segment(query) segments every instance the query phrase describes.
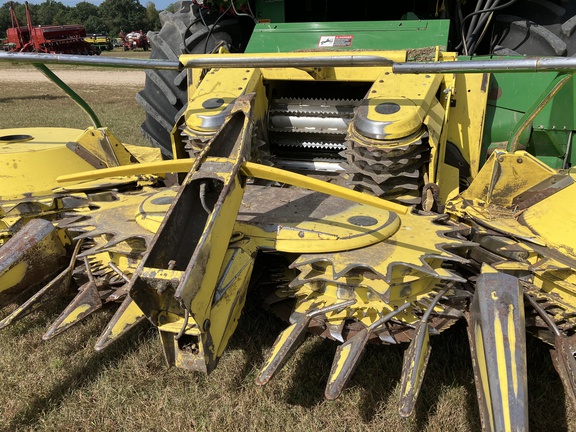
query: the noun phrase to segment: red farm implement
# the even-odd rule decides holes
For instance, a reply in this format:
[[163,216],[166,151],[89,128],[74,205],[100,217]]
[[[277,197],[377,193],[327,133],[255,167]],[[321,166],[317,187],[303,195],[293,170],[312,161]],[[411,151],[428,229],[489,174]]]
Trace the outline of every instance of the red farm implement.
[[146,51],[148,51],[150,45],[147,37],[141,29],[140,31],[131,32],[125,35],[121,33],[120,35],[123,39],[123,45],[124,51],[139,49]]
[[86,31],[82,25],[34,26],[33,27],[29,7],[25,1],[27,26],[21,27],[19,23],[12,2],[10,8],[10,12],[12,24],[11,28],[7,29],[7,40],[12,52],[28,52],[51,53],[80,54],[89,55],[98,54],[98,51],[85,41]]

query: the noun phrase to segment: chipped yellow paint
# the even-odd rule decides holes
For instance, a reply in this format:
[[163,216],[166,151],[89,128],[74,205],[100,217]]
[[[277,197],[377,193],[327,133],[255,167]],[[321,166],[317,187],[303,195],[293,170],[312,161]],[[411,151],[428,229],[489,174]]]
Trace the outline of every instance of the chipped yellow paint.
[[5,291],[14,286],[18,284],[24,277],[28,268],[28,262],[22,261],[2,274],[0,276],[0,292]]
[[88,304],[82,304],[76,308],[69,314],[66,317],[58,328],[67,326],[68,325],[77,321],[81,315],[82,314],[90,309],[90,305]]
[[[382,125],[382,129],[377,131],[389,140],[396,139],[403,139],[417,132],[422,126],[424,119],[434,100],[439,87],[443,79],[443,75],[425,74],[391,74],[385,70],[373,84],[366,99],[367,107],[358,108],[366,110],[366,115],[368,119]],[[393,113],[379,113],[377,107],[383,103],[395,103],[401,108]]]
[[[184,318],[174,313],[164,311],[159,314],[158,319],[159,321],[164,319],[167,321],[157,327],[160,332],[178,334],[182,328],[184,323]],[[195,320],[191,317],[190,317],[184,334],[198,336],[202,334]]]
[[236,69],[232,68],[211,69],[202,80],[194,91],[189,92],[188,105],[184,115],[186,125],[191,133],[214,134],[224,122],[226,114],[230,111],[236,99],[245,94],[254,92],[258,95],[264,95],[265,91],[262,87],[262,77],[259,69],[251,68]]
[[79,129],[57,128],[20,128],[16,129],[3,129],[1,135],[30,135],[32,139],[19,142],[0,142],[0,166],[2,166],[2,187],[0,191],[0,199],[7,200],[21,198],[25,193],[33,196],[50,195],[53,189],[59,186],[56,180],[57,176],[81,172],[95,168],[65,146],[67,142],[75,142],[85,132]]
[[491,294],[492,299],[496,301],[499,299],[499,298],[496,293],[496,291],[493,291]]
[[[403,397],[406,397],[410,392],[412,388],[412,382],[411,380],[407,380],[407,382],[406,387],[404,392]],[[411,367],[412,365],[412,371],[414,367],[414,362],[412,361]]]
[[[545,243],[561,249],[566,254],[576,258],[576,224],[567,222],[576,220],[576,207],[566,203],[573,203],[576,199],[576,182],[557,192],[532,206],[523,213],[523,222],[541,237]],[[572,178],[576,180],[576,173],[572,173]]]
[[498,370],[499,384],[498,388],[500,391],[502,403],[502,418],[504,425],[506,431],[512,430],[512,427],[510,413],[510,408],[508,404],[509,397],[508,390],[509,390],[508,373],[506,358],[506,346],[504,342],[504,334],[501,321],[500,321],[495,308],[494,327],[496,350],[496,354],[498,366]]
[[144,314],[135,302],[131,300],[131,302],[124,312],[116,321],[111,329],[110,334],[110,339],[114,339],[122,334],[125,329],[131,325],[135,324]]
[[495,430],[492,404],[488,374],[481,326],[476,322],[474,330],[476,353],[480,378],[480,383],[486,401],[486,405],[488,408],[489,425],[488,430]]
[[335,367],[334,373],[331,373],[328,383],[330,384],[335,382],[338,377],[342,371],[344,365],[351,351],[351,344],[344,344],[340,350],[340,355],[337,360]]
[[[303,175],[276,168],[245,161],[240,169],[244,175],[265,180],[275,181],[324,193],[393,212],[402,215],[407,214],[409,207],[360,192]],[[181,160],[171,160],[138,164],[131,166],[123,166],[82,172],[77,174],[63,175],[57,178],[58,183],[64,182],[100,179],[121,176],[152,174],[159,174],[173,172],[188,172],[194,163],[194,159],[183,159]]]
[[[455,80],[454,99],[457,103],[457,109],[450,109],[450,117],[448,123],[447,140],[455,145],[470,164],[471,177],[474,178],[477,174],[480,167],[482,140],[484,128],[483,127],[487,103],[490,74],[458,74]],[[447,103],[451,100],[447,98]]]
[[511,366],[512,380],[514,393],[517,398],[518,396],[518,378],[517,374],[516,353],[516,338],[514,322],[514,305],[510,304],[508,307],[508,326],[507,331],[509,347],[510,347]]
[[272,352],[269,356],[268,360],[263,368],[265,370],[270,367],[274,360],[277,358],[281,348],[284,346],[289,336],[290,336],[298,323],[295,323],[290,325],[290,326],[280,333],[276,342],[273,347]]

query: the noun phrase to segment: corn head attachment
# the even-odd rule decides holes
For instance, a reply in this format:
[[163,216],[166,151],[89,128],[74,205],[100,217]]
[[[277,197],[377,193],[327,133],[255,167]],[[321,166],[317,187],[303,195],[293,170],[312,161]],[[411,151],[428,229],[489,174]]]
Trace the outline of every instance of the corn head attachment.
[[[260,293],[264,307],[287,322],[262,363],[255,382],[262,386],[274,378],[311,332],[339,343],[326,382],[326,399],[336,399],[345,391],[369,344],[405,346],[397,410],[402,417],[414,414],[429,362],[434,362],[432,339],[460,320],[467,325],[483,429],[491,431],[526,430],[529,425],[526,348],[527,332],[548,343],[568,399],[576,404],[576,254],[576,215],[569,203],[575,200],[572,142],[576,119],[564,115],[565,129],[549,128],[550,121],[567,100],[574,102],[572,79],[573,59],[547,66],[547,73],[528,73],[526,60],[517,60],[456,61],[457,55],[439,49],[261,53],[256,42],[247,54],[182,55],[179,64],[138,64],[144,67],[187,68],[190,80],[187,105],[175,122],[170,142],[174,159],[162,160],[159,150],[124,145],[105,128],[95,126],[83,131],[57,128],[0,130],[0,166],[7,166],[0,205],[0,306],[5,311],[0,327],[6,327],[58,297],[71,296],[71,302],[43,336],[50,339],[107,305],[120,306],[95,345],[100,351],[145,321],[156,327],[167,364],[208,373],[216,367],[234,333],[250,291]],[[531,96],[517,89],[519,80],[535,87]],[[72,63],[86,60],[58,58]]]

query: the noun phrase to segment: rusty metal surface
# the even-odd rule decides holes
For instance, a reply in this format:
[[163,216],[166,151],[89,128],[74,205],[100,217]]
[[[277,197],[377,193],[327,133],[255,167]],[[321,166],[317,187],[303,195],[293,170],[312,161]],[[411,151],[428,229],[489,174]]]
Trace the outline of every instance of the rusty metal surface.
[[478,278],[474,295],[470,310],[470,337],[474,359],[473,363],[482,420],[486,431],[516,430],[528,430],[527,368],[526,355],[526,340],[523,297],[520,282],[516,277],[496,272],[484,272]]
[[0,248],[0,309],[14,300],[25,291],[29,294],[34,287],[39,288],[42,282],[47,280],[66,264],[66,251],[59,239],[55,228],[51,223],[42,219],[33,219],[18,232]]

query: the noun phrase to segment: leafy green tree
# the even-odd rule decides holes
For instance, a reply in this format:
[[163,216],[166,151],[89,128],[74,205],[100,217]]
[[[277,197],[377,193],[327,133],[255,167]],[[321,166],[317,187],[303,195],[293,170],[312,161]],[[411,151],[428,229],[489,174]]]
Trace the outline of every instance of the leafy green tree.
[[100,33],[109,32],[108,26],[104,20],[98,16],[92,16],[82,22],[85,28],[87,33]]
[[140,4],[139,0],[105,0],[99,7],[101,17],[108,25],[110,34],[113,35],[117,34],[122,30],[126,33],[131,31],[146,30],[146,8]]
[[56,22],[64,17],[63,13],[70,9],[69,7],[60,2],[53,0],[46,0],[39,5],[36,16],[37,22],[34,22],[35,25],[44,25],[63,24],[60,22]]
[[65,9],[57,12],[53,18],[51,24],[54,25],[58,25],[75,24],[73,18],[72,16],[71,18],[70,10],[65,10]]
[[145,30],[159,31],[161,27],[161,24],[159,16],[159,12],[156,8],[155,4],[149,0],[146,6],[146,19],[147,21]]
[[87,33],[98,33],[107,31],[108,27],[100,15],[100,11],[99,7],[91,3],[84,1],[79,3],[70,9],[69,19],[68,24],[80,24],[84,26]]
[[[0,8],[0,33],[4,38],[6,34],[5,31],[12,26],[10,15],[10,2],[8,1],[3,4]],[[14,2],[14,9],[19,23],[21,27],[26,27],[27,24],[25,11],[25,7],[23,3]],[[37,12],[40,5],[36,5],[30,4],[30,11],[31,17],[33,24],[37,24]]]
[[9,3],[4,3],[0,8],[0,37],[5,39],[6,35],[6,29],[7,29],[11,27],[11,23],[9,9]]
[[89,19],[93,17],[99,16],[99,7],[91,3],[84,1],[78,3],[75,7],[71,8],[71,13],[72,17],[76,20],[76,23],[85,23]]

